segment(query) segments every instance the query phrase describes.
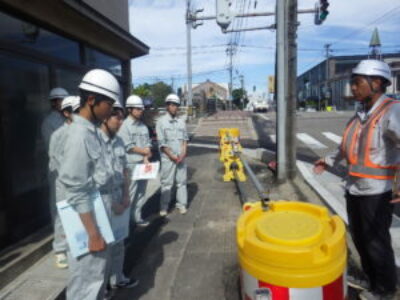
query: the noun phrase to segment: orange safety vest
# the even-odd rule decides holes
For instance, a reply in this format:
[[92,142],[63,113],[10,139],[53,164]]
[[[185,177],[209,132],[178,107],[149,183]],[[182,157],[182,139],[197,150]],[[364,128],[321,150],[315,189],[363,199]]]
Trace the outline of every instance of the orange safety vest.
[[[348,163],[348,171],[349,175],[357,177],[368,178],[382,180],[391,180],[395,178],[395,174],[398,167],[397,165],[379,165],[372,162],[370,152],[372,145],[374,132],[376,125],[394,103],[400,103],[399,101],[388,98],[381,103],[370,116],[366,123],[361,123],[360,119],[356,116],[350,120],[344,132],[341,147],[342,152]],[[358,142],[358,149],[355,151]]]

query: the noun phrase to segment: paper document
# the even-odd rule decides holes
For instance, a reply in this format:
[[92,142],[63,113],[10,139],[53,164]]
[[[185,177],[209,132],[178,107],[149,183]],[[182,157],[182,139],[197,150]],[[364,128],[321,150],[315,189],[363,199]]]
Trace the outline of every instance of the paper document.
[[[64,200],[57,203],[57,207],[58,211],[66,236],[69,247],[71,252],[74,257],[78,257],[89,252],[88,243],[88,235],[82,223],[79,215],[68,202]],[[93,203],[94,210],[94,214],[98,227],[103,238],[107,244],[113,243],[115,240],[108,215],[107,214],[105,207],[99,192],[91,194],[91,199]]]
[[112,228],[114,235],[115,239],[115,243],[119,242],[123,240],[129,236],[129,227],[130,217],[131,207],[129,207],[125,209],[125,210],[121,215],[117,215],[113,213],[111,220]]
[[145,164],[137,164],[132,175],[132,180],[154,179],[157,178],[157,177],[160,165],[160,162],[153,162],[155,163]]

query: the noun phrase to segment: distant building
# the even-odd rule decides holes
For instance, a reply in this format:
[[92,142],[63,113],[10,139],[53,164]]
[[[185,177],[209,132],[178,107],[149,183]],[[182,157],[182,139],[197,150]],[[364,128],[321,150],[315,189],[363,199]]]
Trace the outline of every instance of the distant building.
[[[314,102],[319,109],[325,106],[334,106],[339,110],[354,109],[354,101],[351,94],[349,83],[352,69],[362,60],[368,58],[368,55],[353,55],[349,56],[332,56],[297,77],[297,92],[298,102],[302,103],[309,102]],[[382,59],[390,65],[392,69],[392,85],[387,90],[387,94],[400,94],[400,53],[390,53],[386,54],[382,54]],[[327,90],[326,86],[330,87]]]
[[[206,108],[207,104],[207,100],[211,99],[225,104],[228,97],[228,84],[222,83],[217,83],[207,80],[204,82],[192,85],[193,101],[193,105],[197,106],[202,110]],[[187,101],[187,85],[185,85],[183,91],[184,89],[183,97],[186,104]]]
[[129,33],[129,13],[128,0],[109,1],[101,0],[43,0],[37,1],[15,0],[0,0],[0,166],[0,249],[19,241],[33,232],[50,224],[47,171],[48,167],[46,150],[40,131],[41,124],[50,109],[48,95],[51,88],[58,86],[64,87],[72,94],[78,94],[78,84],[85,73],[92,68],[101,68],[112,72],[120,83],[124,96],[129,95],[131,88],[131,59],[147,54],[150,48]]

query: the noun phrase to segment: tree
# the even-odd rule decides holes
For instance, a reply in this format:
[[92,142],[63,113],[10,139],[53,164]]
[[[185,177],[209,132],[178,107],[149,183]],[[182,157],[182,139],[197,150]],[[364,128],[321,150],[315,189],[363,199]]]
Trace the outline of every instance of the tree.
[[151,92],[150,85],[146,83],[145,83],[138,86],[137,87],[132,89],[132,94],[134,94],[139,96],[143,98],[147,98],[151,96]]
[[151,94],[157,106],[162,106],[164,105],[164,101],[167,95],[174,92],[171,86],[166,84],[165,83],[161,81],[151,85],[150,90],[151,90]]
[[167,95],[174,92],[171,86],[161,81],[153,84],[144,83],[132,89],[132,94],[138,95],[139,96],[143,98],[143,99],[148,98],[152,99],[157,106],[162,106],[164,105],[164,101]]
[[[241,88],[237,89],[234,89],[232,92],[233,104],[237,107],[241,109],[242,109],[247,105],[248,101],[245,90]],[[243,98],[243,104],[241,101]]]

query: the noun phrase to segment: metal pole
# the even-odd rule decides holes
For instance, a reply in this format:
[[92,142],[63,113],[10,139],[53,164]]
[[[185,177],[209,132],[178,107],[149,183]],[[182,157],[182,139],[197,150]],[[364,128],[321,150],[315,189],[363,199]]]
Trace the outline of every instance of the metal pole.
[[296,175],[297,171],[296,162],[296,122],[297,98],[297,45],[296,41],[298,21],[297,20],[297,4],[298,0],[288,0],[288,76],[288,93],[286,133],[287,151],[287,174],[289,179],[293,179]]
[[240,79],[242,92],[241,102],[242,110],[244,110],[244,98],[245,94],[244,89],[244,76],[242,75],[240,75]]
[[192,57],[191,36],[191,30],[192,22],[193,22],[190,17],[191,13],[191,5],[190,0],[187,0],[186,22],[187,44],[187,75],[188,97],[188,102],[187,104],[189,112],[189,116],[192,116],[192,105],[193,107],[192,98],[192,60],[191,55]]
[[287,180],[287,162],[286,158],[287,154],[286,143],[286,117],[287,109],[286,96],[288,68],[287,63],[287,34],[286,23],[287,9],[286,0],[276,0],[276,18],[277,30],[276,34],[277,62],[276,60],[277,68],[277,145],[277,177],[278,181],[283,182]]
[[[330,74],[329,65],[330,47],[332,45],[328,44],[325,44],[326,52],[326,72],[325,76],[326,81],[325,88],[325,98],[329,98],[327,96],[329,92],[329,84]],[[328,103],[326,104],[333,105],[333,103],[332,103]]]

